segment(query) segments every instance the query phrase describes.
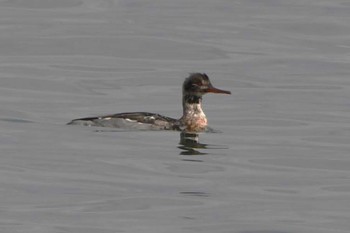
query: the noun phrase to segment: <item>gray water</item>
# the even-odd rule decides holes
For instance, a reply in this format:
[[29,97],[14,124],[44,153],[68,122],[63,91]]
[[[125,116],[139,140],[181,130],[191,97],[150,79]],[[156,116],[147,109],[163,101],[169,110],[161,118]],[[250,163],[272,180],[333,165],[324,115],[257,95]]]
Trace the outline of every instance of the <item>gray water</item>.
[[[350,228],[350,90],[350,3],[346,1],[294,0],[238,0],[234,1],[222,0],[162,1],[148,0],[1,0],[0,8],[0,233],[117,233],[176,233],[180,232],[223,233],[348,233]],[[128,131],[64,125],[75,118],[130,111],[150,111],[173,117],[181,117],[181,84],[189,72],[206,72],[216,87],[232,91],[232,95],[205,95],[204,106],[210,126],[221,133],[204,133],[199,136],[200,143],[209,145],[187,152],[180,144],[179,132]]]

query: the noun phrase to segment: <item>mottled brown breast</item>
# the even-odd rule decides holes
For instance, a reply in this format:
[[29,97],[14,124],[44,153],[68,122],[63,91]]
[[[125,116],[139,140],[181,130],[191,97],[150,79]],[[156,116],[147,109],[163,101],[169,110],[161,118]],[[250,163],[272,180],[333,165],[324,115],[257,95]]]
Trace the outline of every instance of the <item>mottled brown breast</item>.
[[194,117],[193,116],[188,118],[183,119],[183,123],[185,127],[185,131],[188,132],[201,132],[205,130],[207,126],[207,120],[205,116],[203,118],[202,116]]

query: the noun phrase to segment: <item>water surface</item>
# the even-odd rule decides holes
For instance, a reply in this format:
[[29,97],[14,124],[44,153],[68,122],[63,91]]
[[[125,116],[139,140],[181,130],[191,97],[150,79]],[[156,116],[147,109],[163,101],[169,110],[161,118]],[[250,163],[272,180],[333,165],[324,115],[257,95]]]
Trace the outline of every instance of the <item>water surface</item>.
[[[34,233],[62,232],[89,233],[141,232],[296,233],[345,233],[349,231],[350,187],[349,158],[350,114],[349,24],[350,4],[344,1],[289,1],[255,0],[220,1],[90,0],[14,0],[0,2],[0,214],[0,231]],[[199,140],[190,144],[181,142],[179,132],[104,130],[86,127],[65,126],[73,118],[132,111],[150,111],[173,117],[181,117],[181,84],[189,72],[206,72],[215,86],[233,91],[231,96],[209,95],[204,96],[204,108],[212,128],[222,132],[199,134]]]

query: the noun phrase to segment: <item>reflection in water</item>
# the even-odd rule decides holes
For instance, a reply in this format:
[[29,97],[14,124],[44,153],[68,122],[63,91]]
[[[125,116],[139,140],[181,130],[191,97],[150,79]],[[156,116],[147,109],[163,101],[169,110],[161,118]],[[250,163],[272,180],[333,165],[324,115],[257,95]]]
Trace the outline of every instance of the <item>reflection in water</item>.
[[180,194],[188,196],[204,197],[208,197],[210,196],[209,193],[205,192],[197,191],[188,191],[184,192],[180,192]]
[[211,145],[207,144],[203,144],[199,142],[199,134],[195,133],[181,132],[180,135],[180,140],[179,144],[181,145],[177,148],[179,148],[183,150],[180,154],[181,155],[204,155],[209,153],[204,153],[197,150],[200,149],[228,149],[227,147]]
[[198,150],[195,149],[205,149],[207,145],[199,143],[199,136],[197,133],[193,133],[181,132],[180,135],[180,143],[178,143],[182,146],[177,147],[183,150],[180,154],[181,155],[199,155],[208,154],[206,153],[199,152]]

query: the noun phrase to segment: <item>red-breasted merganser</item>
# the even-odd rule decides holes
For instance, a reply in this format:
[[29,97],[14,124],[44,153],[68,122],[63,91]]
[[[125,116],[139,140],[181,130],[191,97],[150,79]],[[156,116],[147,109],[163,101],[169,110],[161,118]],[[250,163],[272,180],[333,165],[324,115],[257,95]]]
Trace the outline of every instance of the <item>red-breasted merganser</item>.
[[75,119],[68,123],[70,125],[75,125],[96,126],[103,127],[126,128],[133,128],[143,130],[143,129],[154,130],[174,130],[188,132],[201,132],[206,130],[208,124],[206,116],[202,109],[202,96],[207,93],[212,93],[231,94],[231,92],[215,88],[211,83],[208,76],[204,73],[193,73],[187,78],[186,78],[183,84],[183,95],[182,99],[183,107],[183,115],[180,119],[176,119],[149,112],[129,112],[103,116]]

